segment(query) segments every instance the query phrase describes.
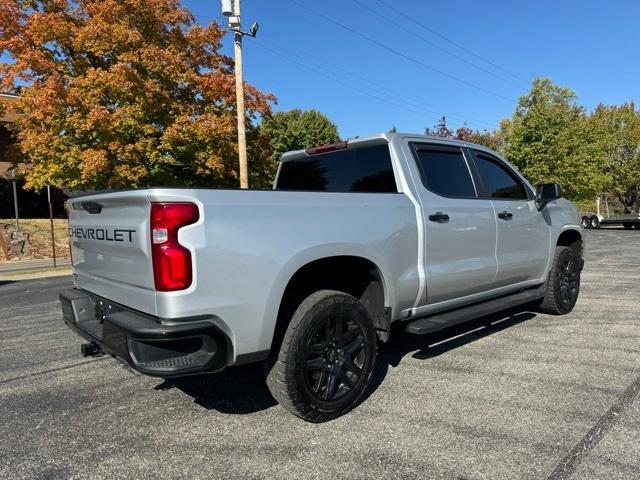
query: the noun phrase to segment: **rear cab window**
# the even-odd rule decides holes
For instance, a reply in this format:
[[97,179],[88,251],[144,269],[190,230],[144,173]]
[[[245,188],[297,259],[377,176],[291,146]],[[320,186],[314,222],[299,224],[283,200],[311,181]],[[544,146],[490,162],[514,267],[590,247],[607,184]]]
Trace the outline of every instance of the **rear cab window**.
[[389,145],[385,144],[354,146],[349,148],[323,153],[315,154],[283,161],[280,167],[275,190],[300,190],[333,192],[390,193],[397,193],[397,188],[390,156]]

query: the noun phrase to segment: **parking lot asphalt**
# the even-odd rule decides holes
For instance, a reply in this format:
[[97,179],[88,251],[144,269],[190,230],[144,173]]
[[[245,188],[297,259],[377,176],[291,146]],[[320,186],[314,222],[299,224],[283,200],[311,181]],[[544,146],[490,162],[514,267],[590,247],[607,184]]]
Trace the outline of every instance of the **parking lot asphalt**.
[[382,348],[369,395],[357,409],[337,420],[319,425],[306,423],[281,409],[268,394],[259,365],[233,368],[219,374],[171,381],[132,375],[108,357],[82,359],[79,354],[81,340],[62,323],[57,291],[72,285],[68,277],[0,283],[0,478],[183,478],[234,479],[319,478],[379,479],[401,478],[475,480],[480,479],[640,479],[640,232],[617,229],[585,231],[587,247],[580,300],[571,315],[556,317],[524,311],[475,321],[463,327],[423,337],[412,337],[396,329],[389,344]]

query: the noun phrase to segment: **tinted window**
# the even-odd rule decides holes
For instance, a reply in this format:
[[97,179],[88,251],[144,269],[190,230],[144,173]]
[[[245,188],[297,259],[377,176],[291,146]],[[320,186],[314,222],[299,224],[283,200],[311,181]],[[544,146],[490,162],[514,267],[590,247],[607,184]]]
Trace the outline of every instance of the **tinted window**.
[[475,190],[471,176],[461,150],[457,148],[423,147],[415,146],[417,161],[421,174],[423,183],[428,189],[437,194],[450,197],[475,197]]
[[524,184],[519,180],[504,166],[500,162],[482,154],[475,154],[476,166],[479,172],[486,194],[492,198],[501,199],[526,199],[528,198]]
[[397,192],[388,144],[348,149],[291,160],[283,162],[280,168],[276,190],[307,190],[337,192]]

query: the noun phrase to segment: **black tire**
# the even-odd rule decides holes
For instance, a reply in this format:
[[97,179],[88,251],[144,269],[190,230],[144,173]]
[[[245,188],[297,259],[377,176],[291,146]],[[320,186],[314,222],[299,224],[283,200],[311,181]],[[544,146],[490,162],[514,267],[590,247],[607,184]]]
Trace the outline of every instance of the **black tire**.
[[373,323],[366,308],[355,297],[338,291],[320,290],[307,297],[295,310],[285,334],[278,354],[265,362],[265,370],[268,388],[275,399],[285,408],[302,419],[316,423],[328,421],[345,414],[359,403],[371,379],[377,352],[377,339]]
[[559,245],[556,249],[552,266],[549,274],[545,296],[539,306],[540,312],[558,315],[563,315],[571,312],[575,305],[579,294],[580,284],[581,259],[579,255],[573,248]]
[[624,229],[628,230],[633,228],[635,226],[631,223],[625,222],[622,224]]
[[635,229],[636,229],[640,230],[640,223],[636,223],[635,225]]
[[598,216],[594,215],[590,217],[591,223],[591,228],[595,229],[599,229],[600,227],[600,221]]
[[590,229],[591,227],[591,222],[589,217],[587,216],[583,216],[581,219],[581,223],[582,227],[586,229]]

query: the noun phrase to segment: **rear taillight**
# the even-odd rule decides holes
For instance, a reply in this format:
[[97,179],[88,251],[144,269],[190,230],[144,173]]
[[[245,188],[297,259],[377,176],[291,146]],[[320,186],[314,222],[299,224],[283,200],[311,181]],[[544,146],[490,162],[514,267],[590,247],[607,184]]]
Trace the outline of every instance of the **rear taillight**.
[[182,227],[197,222],[199,218],[198,207],[192,203],[151,203],[151,220],[150,225],[151,231],[152,257],[155,285],[156,291],[174,291],[188,288],[192,282],[192,263],[190,251],[178,242],[178,230]]

